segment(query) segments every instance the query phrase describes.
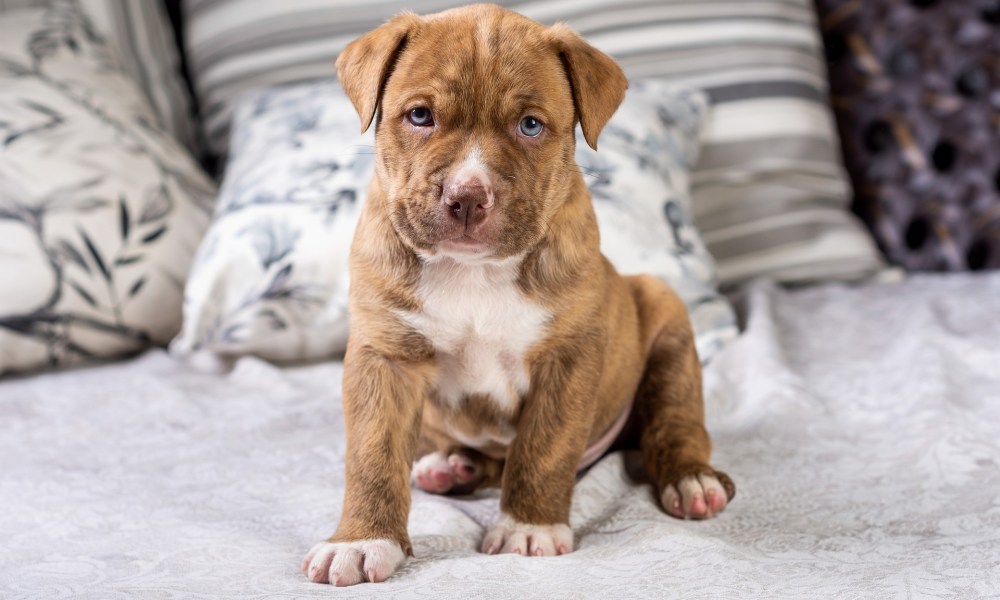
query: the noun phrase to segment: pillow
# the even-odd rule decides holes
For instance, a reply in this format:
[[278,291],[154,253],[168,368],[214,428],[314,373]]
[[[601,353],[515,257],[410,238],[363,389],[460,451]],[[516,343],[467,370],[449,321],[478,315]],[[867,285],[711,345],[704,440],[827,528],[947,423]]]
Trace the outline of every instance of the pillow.
[[997,120],[1000,100],[1000,2],[921,2],[818,0],[826,38],[833,99],[848,168],[856,191],[853,208],[864,218],[891,262],[916,270],[1000,269],[1000,128]]
[[[199,251],[186,290],[184,330],[171,347],[176,356],[202,352],[217,356],[252,353],[271,360],[290,361],[324,357],[344,350],[347,336],[348,255],[353,232],[373,169],[373,129],[359,137],[356,112],[335,80],[250,93],[238,104],[230,157],[214,221]],[[577,158],[593,195],[602,232],[602,249],[623,273],[651,272],[673,285],[689,306],[702,358],[707,360],[723,343],[737,334],[732,308],[715,290],[713,263],[691,221],[687,193],[688,170],[694,161],[706,104],[701,93],[669,90],[658,84],[636,82],[601,136],[599,154],[588,148],[578,131]]]
[[193,254],[208,223],[215,189],[184,149],[155,125],[157,119],[137,86],[120,69],[115,58],[72,4],[58,3],[49,8],[9,11],[0,16],[0,373],[133,352],[151,343],[165,343],[179,330],[183,283]]
[[[115,54],[127,73],[139,84],[156,113],[161,126],[189,149],[195,150],[194,124],[192,101],[184,79],[178,50],[173,31],[164,7],[159,1],[87,0],[68,0],[75,2]],[[0,0],[0,16],[7,10],[45,6],[61,0]]]
[[[568,3],[561,0],[505,0],[498,3],[545,23],[564,21],[587,37],[588,41],[617,59],[630,77],[657,78],[676,84],[706,89],[714,106],[705,129],[701,159],[692,178],[693,215],[718,265],[721,282],[730,286],[760,275],[795,282],[823,279],[859,279],[879,271],[884,263],[864,226],[848,210],[850,189],[843,171],[832,115],[827,104],[826,76],[812,0],[742,0],[738,2],[693,2],[689,0],[641,0],[624,4],[611,0]],[[405,8],[426,13],[464,4],[455,0],[423,0],[419,2],[364,2],[357,0],[291,0],[279,3],[260,0],[185,0],[189,65],[202,108],[208,142],[215,153],[224,153],[234,100],[238,94],[253,87],[325,77],[331,73],[331,62],[345,45]]]

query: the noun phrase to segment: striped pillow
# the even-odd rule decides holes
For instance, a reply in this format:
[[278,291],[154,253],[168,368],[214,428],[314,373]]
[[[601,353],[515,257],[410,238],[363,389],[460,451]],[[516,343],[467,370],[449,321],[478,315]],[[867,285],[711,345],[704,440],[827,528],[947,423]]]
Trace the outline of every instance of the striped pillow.
[[[717,259],[721,283],[728,286],[762,274],[786,281],[862,277],[880,269],[883,263],[865,228],[847,210],[850,189],[841,166],[833,120],[826,102],[825,68],[811,0],[573,0],[505,1],[499,3],[543,22],[566,21],[598,47],[618,59],[630,77],[653,77],[707,90],[714,107],[703,138],[702,158],[693,178],[694,215],[709,248]],[[211,150],[224,154],[234,100],[241,92],[255,87],[324,77],[331,72],[331,61],[347,43],[405,8],[424,14],[461,4],[452,0],[419,0],[405,3],[350,0],[184,0],[189,58]]]
[[[195,143],[191,99],[183,79],[180,60],[172,29],[164,7],[159,2],[149,1],[136,2],[132,0],[73,0],[107,42],[127,73],[142,88],[160,120],[161,127],[189,149],[194,151]],[[53,3],[53,0],[0,0],[0,13],[13,9],[44,6]]]

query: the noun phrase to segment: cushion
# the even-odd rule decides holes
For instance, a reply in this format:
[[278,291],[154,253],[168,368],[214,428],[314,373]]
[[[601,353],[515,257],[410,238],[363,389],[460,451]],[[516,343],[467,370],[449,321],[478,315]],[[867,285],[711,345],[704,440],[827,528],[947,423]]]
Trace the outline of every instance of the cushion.
[[0,14],[8,10],[31,7],[40,7],[58,2],[73,2],[82,10],[96,30],[115,53],[126,72],[139,84],[153,108],[161,126],[190,150],[196,150],[192,99],[184,82],[179,53],[172,28],[164,7],[159,1],[86,0],[0,0]]
[[891,262],[916,270],[954,270],[1000,268],[1000,130],[997,119],[1000,109],[1000,2],[910,1],[868,0],[862,4],[843,0],[820,0],[818,4],[825,33],[833,98],[847,164],[856,192],[853,209],[863,217]]
[[179,330],[183,284],[193,253],[208,223],[215,187],[178,143],[156,125],[157,118],[137,85],[121,69],[115,56],[72,4],[58,3],[49,8],[9,11],[0,16],[0,373],[120,354],[155,343],[165,343]]
[[[354,229],[374,167],[372,130],[360,137],[357,115],[336,81],[329,81],[252,92],[241,100],[237,109],[231,152],[214,220],[196,259],[187,288],[183,332],[171,347],[178,356],[202,351],[214,356],[252,353],[268,359],[287,361],[324,357],[344,350],[347,334],[348,255]],[[622,272],[652,272],[674,286],[690,308],[703,360],[737,333],[732,310],[715,289],[713,264],[691,220],[687,195],[689,170],[695,159],[706,103],[701,93],[668,89],[659,84],[637,82],[602,134],[599,153],[589,149],[579,136],[576,157],[592,192],[602,233],[602,249]]]
[[[826,74],[812,0],[743,0],[737,2],[674,0],[640,0],[624,4],[610,0],[581,2],[505,0],[498,3],[546,23],[564,20],[595,45],[619,60],[629,77],[655,78],[707,90],[713,105],[704,134],[702,157],[692,179],[693,213],[709,249],[718,261],[720,280],[728,286],[762,274],[795,282],[819,279],[858,279],[878,271],[883,262],[867,230],[848,210],[850,191],[841,161],[833,118],[827,103]],[[241,92],[258,86],[329,76],[332,61],[345,45],[406,7],[423,14],[463,4],[455,0],[423,0],[419,2],[363,2],[356,0],[186,0],[187,43],[192,75],[204,114],[207,139],[215,153],[224,153],[234,100]]]

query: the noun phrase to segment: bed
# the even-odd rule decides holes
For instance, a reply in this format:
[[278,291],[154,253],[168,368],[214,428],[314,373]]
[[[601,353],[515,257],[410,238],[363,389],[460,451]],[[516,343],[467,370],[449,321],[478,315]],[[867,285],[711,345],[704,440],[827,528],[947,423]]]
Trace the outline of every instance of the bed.
[[571,519],[579,549],[564,557],[485,556],[476,551],[485,527],[499,514],[496,490],[456,499],[414,492],[410,528],[415,554],[388,582],[340,589],[309,583],[298,569],[304,551],[335,528],[343,490],[344,448],[337,361],[280,368],[255,358],[241,358],[226,373],[197,370],[154,349],[128,362],[1,381],[0,393],[0,596],[8,600],[42,598],[458,598],[873,597],[997,597],[1000,591],[1000,279],[994,275],[922,275],[898,283],[832,284],[794,291],[761,281],[748,287],[741,301],[746,331],[705,368],[708,421],[715,444],[715,463],[735,477],[739,493],[727,512],[710,522],[680,521],[662,514],[649,488],[635,480],[636,455],[626,452],[610,453],[577,482]]

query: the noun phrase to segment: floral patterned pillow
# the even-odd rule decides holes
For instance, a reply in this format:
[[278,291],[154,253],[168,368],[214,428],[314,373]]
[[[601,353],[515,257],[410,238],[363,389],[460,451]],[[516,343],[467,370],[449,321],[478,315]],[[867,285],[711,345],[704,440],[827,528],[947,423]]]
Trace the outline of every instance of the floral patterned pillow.
[[180,327],[183,285],[193,254],[209,221],[215,188],[184,149],[155,126],[156,118],[138,86],[123,73],[117,60],[71,2],[56,2],[45,8],[12,10],[0,16],[0,373],[117,355],[171,340]]
[[[374,165],[373,130],[360,137],[355,111],[335,80],[255,91],[242,99],[236,111],[229,160],[214,221],[194,263],[186,292],[183,332],[171,347],[180,356],[203,351],[216,356],[252,353],[271,360],[292,361],[330,356],[343,351],[347,336],[348,251]],[[708,106],[702,94],[647,82],[635,82],[624,103],[600,136],[600,153],[589,149],[578,131],[577,160],[592,193],[602,232],[602,250],[622,273],[651,272],[669,282],[688,303],[703,360],[737,333],[732,309],[716,290],[714,264],[690,218],[688,175],[697,155],[699,133]]]

